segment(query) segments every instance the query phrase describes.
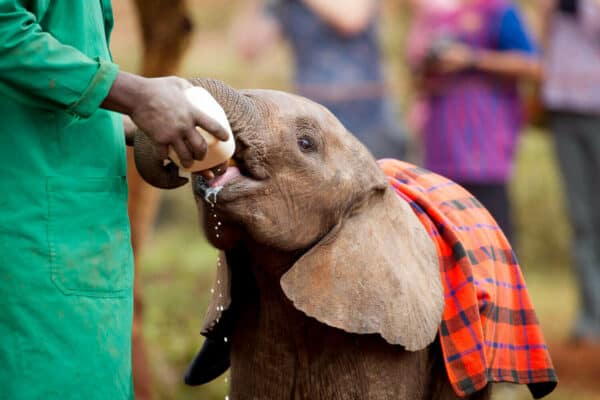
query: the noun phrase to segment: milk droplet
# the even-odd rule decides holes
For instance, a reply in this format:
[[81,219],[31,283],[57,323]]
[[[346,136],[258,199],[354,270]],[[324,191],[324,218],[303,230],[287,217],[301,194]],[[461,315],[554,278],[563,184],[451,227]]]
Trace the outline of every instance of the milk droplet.
[[211,294],[214,293],[214,289],[211,289]]
[[217,230],[218,230],[218,226],[215,226],[214,229]]
[[226,337],[224,337],[224,342],[227,343],[228,342],[228,338]]
[[218,226],[221,226],[222,224],[219,220],[217,223]]
[[221,236],[218,234],[216,234],[216,237],[219,238]]

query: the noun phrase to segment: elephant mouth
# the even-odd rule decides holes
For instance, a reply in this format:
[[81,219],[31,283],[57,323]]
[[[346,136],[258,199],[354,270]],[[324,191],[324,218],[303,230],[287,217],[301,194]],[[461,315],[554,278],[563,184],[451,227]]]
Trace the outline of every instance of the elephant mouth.
[[226,185],[226,184],[240,176],[241,176],[241,170],[236,166],[229,166],[224,173],[216,175],[215,178],[206,183],[212,188],[222,187]]
[[266,177],[257,153],[252,151],[242,142],[238,139],[237,144],[237,150],[229,162],[228,166],[220,171],[213,171],[215,175],[215,178],[208,181],[209,186],[213,188],[225,185],[239,177],[245,178],[258,181],[266,179]]
[[235,198],[240,193],[246,193],[251,187],[255,187],[261,181],[268,177],[264,170],[257,154],[242,144],[238,143],[236,152],[230,161],[229,166],[218,171],[212,170],[215,178],[207,179],[199,173],[193,173],[194,190],[195,194],[203,198],[205,202],[214,205],[219,201],[224,200],[226,201]]

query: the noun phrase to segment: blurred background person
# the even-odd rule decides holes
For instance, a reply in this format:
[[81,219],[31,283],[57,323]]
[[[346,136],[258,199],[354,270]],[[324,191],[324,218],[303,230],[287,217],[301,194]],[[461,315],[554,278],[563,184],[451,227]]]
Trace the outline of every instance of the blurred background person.
[[501,0],[412,0],[413,18],[407,42],[408,61],[418,77],[417,87],[423,116],[422,139],[424,166],[461,184],[487,207],[509,239],[513,239],[508,184],[512,172],[518,136],[523,120],[523,106],[520,100],[518,84],[521,79],[540,80],[542,71],[533,41],[516,6],[509,1]]
[[544,22],[545,21],[543,42],[545,46],[545,80],[542,92],[543,100],[548,112],[549,127],[552,132],[560,170],[562,174],[569,216],[573,231],[572,254],[580,289],[580,303],[579,314],[570,336],[575,342],[600,345],[600,210],[598,202],[600,198],[600,0],[539,0]]
[[288,39],[291,45],[294,61],[294,84],[296,92],[329,108],[351,132],[361,140],[377,158],[390,157],[404,159],[406,154],[407,136],[404,128],[395,114],[395,108],[389,96],[384,78],[378,36],[378,30],[380,2],[376,0],[350,0],[342,4],[326,0],[272,0],[264,2],[257,1],[249,3],[234,23],[234,34],[238,50],[244,58],[250,60],[257,57],[280,37]]

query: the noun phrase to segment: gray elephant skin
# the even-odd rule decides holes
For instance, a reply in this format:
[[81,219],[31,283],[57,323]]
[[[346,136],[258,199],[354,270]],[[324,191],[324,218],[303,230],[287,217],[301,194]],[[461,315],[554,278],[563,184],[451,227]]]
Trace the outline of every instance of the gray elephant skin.
[[[276,91],[260,90],[237,91],[213,80],[192,80],[193,84],[206,88],[225,109],[236,138],[235,166],[218,179],[223,186],[213,207],[204,200],[204,190],[194,190],[201,219],[208,241],[221,251],[214,291],[201,333],[229,351],[231,367],[230,399],[304,399],[309,400],[458,399],[448,381],[437,335],[444,304],[437,253],[434,244],[407,203],[398,198],[370,153],[323,107],[304,98]],[[146,180],[158,187],[175,187],[184,183],[173,166],[165,169],[162,161],[153,159],[151,148],[142,143],[136,147],[138,169]],[[490,385],[467,399],[490,399]]]

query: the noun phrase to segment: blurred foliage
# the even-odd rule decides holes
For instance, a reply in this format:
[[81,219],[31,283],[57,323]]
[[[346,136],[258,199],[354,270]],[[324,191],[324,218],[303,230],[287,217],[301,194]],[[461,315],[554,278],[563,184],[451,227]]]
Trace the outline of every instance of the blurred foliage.
[[[147,245],[143,258],[140,278],[144,288],[146,317],[144,326],[158,399],[186,399],[222,400],[226,392],[226,376],[202,388],[187,388],[182,383],[182,375],[201,343],[199,332],[213,279],[217,252],[207,245],[200,232],[195,207],[189,187],[164,193],[161,210],[154,237]],[[522,136],[511,193],[514,201],[514,214],[518,237],[515,247],[527,279],[532,297],[547,336],[551,341],[565,338],[576,308],[577,298],[569,266],[568,247],[570,233],[564,213],[563,193],[553,151],[551,138],[547,132],[529,129]],[[236,57],[229,34],[229,20],[242,1],[189,0],[196,28],[192,47],[186,56],[181,76],[208,76],[223,80],[236,87],[257,87],[290,90],[290,54],[285,44],[278,46],[257,62],[249,64]],[[401,1],[384,1],[382,29],[382,46],[386,61],[386,73],[401,110],[406,108],[411,98],[410,75],[403,61],[404,34],[407,26],[407,15]],[[116,59],[125,70],[136,71],[140,60],[139,39],[137,35],[135,16],[128,0],[113,0],[116,16],[116,24],[112,47]],[[561,387],[549,400],[571,399],[590,400],[594,397],[572,389]],[[497,399],[513,398],[524,399],[529,398],[525,389],[512,390],[504,387],[496,395]],[[521,1],[528,9],[528,15],[535,19],[535,13],[531,7],[532,1]]]
[[514,204],[513,214],[516,225],[517,237],[516,250],[522,267],[525,271],[548,272],[557,272],[565,270],[565,266],[569,266],[568,251],[568,246],[570,239],[570,231],[565,213],[566,207],[564,203],[561,180],[555,159],[553,143],[549,132],[536,130],[529,130],[522,138],[517,156],[517,163],[511,193]]

